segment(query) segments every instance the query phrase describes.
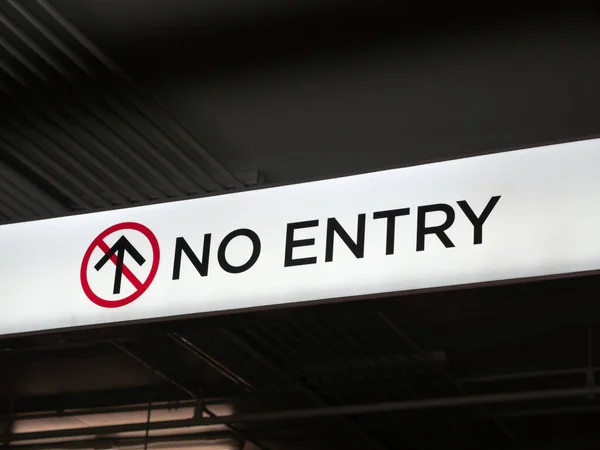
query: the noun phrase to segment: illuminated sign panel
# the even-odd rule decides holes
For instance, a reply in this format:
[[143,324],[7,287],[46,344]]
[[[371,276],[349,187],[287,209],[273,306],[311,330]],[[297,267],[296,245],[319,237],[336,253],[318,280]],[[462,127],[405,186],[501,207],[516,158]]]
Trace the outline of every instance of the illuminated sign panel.
[[600,238],[597,230],[600,219],[600,140],[588,140],[327,180],[127,209],[0,226],[0,335],[169,317],[247,308],[368,295],[588,271],[600,270]]

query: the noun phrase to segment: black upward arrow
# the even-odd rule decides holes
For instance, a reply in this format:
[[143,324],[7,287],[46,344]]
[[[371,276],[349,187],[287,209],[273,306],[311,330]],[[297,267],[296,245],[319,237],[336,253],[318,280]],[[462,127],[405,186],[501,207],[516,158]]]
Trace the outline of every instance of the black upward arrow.
[[129,241],[123,235],[97,263],[94,267],[98,272],[109,260],[115,253],[117,258],[116,265],[113,294],[118,294],[120,293],[124,262],[125,254],[129,253],[136,263],[141,266],[145,263],[145,259],[143,257]]

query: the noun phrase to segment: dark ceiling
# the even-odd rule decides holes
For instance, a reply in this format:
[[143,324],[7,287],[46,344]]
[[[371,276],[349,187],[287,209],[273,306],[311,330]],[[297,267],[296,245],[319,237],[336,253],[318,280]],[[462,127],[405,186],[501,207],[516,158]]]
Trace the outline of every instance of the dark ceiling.
[[[84,0],[5,0],[0,5],[0,224],[228,192],[274,183],[284,183],[597,135],[600,110],[599,17],[595,8],[573,4],[554,9],[463,6],[393,8],[386,2],[149,1]],[[381,449],[431,449],[447,446],[483,449],[592,449],[600,442],[596,380],[598,312],[594,294],[599,278],[589,276],[283,309],[167,322],[16,337],[0,341],[0,447],[13,448],[148,448]]]
[[[591,389],[596,380],[598,306],[590,294],[599,281],[594,277],[587,277],[417,295],[344,304],[334,304],[182,321],[28,337],[4,341],[0,361],[3,367],[0,393],[5,411],[17,425],[13,445],[32,439],[96,435],[94,443],[87,441],[78,448],[95,448],[109,441],[118,448],[128,445],[124,432],[144,434],[146,409],[150,401],[157,410],[190,408],[198,403],[212,413],[227,416],[222,423],[235,426],[236,433],[223,427],[219,436],[256,442],[260,448],[394,448],[432,449],[447,444],[496,449],[592,448],[598,441],[598,431],[593,419],[599,410]],[[189,427],[184,437],[213,438],[212,422],[176,421],[152,426]],[[77,430],[37,429],[27,423],[49,417],[64,421],[75,416],[78,420]],[[117,425],[107,418],[102,426],[85,418],[102,413],[135,413],[143,413]],[[374,408],[370,413],[328,410],[335,405]],[[397,402],[387,413],[378,412],[378,406]]]

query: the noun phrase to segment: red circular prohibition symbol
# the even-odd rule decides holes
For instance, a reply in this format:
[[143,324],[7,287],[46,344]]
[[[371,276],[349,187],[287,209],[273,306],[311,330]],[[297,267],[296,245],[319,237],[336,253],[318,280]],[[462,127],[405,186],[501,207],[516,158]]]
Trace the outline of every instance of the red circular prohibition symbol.
[[[96,237],[88,248],[83,258],[80,271],[80,278],[82,287],[87,297],[94,303],[99,306],[106,308],[115,308],[124,306],[130,304],[142,295],[149,287],[153,281],[158,271],[160,256],[160,250],[157,238],[150,229],[138,223],[132,222],[125,222],[111,226]],[[89,283],[87,272],[91,256],[95,249],[98,248],[106,254],[109,249],[108,245],[103,240],[111,234],[122,230],[133,230],[141,233],[149,240],[152,250],[152,265],[148,276],[143,282],[139,281],[129,270],[126,266],[123,266],[123,274],[136,288],[135,292],[124,298],[119,300],[110,300],[104,299],[94,293]]]

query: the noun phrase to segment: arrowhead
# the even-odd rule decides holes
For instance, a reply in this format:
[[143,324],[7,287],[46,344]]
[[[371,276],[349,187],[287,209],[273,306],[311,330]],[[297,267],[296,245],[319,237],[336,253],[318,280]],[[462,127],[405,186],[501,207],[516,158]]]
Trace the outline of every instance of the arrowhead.
[[120,245],[123,250],[127,253],[135,260],[138,265],[142,266],[146,261],[146,260],[130,242],[123,235],[115,245]]
[[115,254],[120,255],[122,254],[123,259],[126,253],[130,253],[129,254],[135,261],[138,265],[142,266],[146,261],[145,259],[138,251],[128,240],[125,236],[121,236],[109,250],[98,262],[94,267],[98,272]]

